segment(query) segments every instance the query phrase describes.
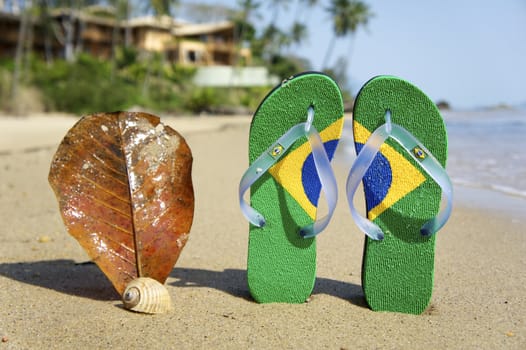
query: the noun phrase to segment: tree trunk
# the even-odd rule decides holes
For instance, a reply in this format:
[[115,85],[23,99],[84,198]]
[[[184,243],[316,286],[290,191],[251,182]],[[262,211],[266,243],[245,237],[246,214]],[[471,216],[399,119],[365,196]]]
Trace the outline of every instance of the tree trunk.
[[113,27],[111,45],[111,73],[110,80],[113,82],[116,70],[116,54],[117,48],[119,41],[119,31],[121,23],[120,19],[116,18],[115,23]]
[[322,62],[322,67],[321,65],[322,70],[324,70],[328,68],[329,59],[331,58],[332,52],[334,48],[336,36],[333,36],[330,41],[326,53]]
[[[16,50],[15,54],[15,58],[11,90],[11,99],[12,103],[16,104],[18,93],[21,73],[22,69],[23,61],[24,49],[26,42],[27,33],[29,22],[29,11],[22,10],[21,17]],[[12,110],[15,106],[11,106]]]
[[126,1],[126,19],[125,36],[124,44],[128,49],[132,44],[132,37],[131,26],[130,28],[129,22],[131,18],[131,6],[129,2],[130,1]]
[[74,35],[75,29],[73,16],[71,10],[63,22],[63,26],[65,30],[65,35],[64,56],[65,60],[69,62],[74,62]]
[[50,35],[49,31],[45,33],[44,41],[45,55],[46,63],[48,67],[53,63],[53,54],[52,45],[53,45],[51,36]]
[[[24,54],[23,67],[21,73],[22,80],[24,79],[30,66],[31,53],[33,48],[34,40],[34,25],[30,15],[28,18],[28,23],[26,31],[26,36]],[[30,2],[27,2],[28,6],[32,6]]]
[[83,35],[86,25],[85,21],[80,17],[76,20],[78,20],[78,26],[79,26],[78,30],[76,43],[75,48],[75,58],[80,52],[81,54],[84,50],[84,40]]

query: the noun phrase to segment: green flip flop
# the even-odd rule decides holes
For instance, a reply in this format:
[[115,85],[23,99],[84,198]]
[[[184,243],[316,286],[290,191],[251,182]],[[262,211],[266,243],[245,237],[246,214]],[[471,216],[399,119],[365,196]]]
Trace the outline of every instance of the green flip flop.
[[[434,280],[435,233],[444,225],[451,213],[452,197],[452,185],[444,169],[447,156],[447,134],[443,120],[435,104],[422,92],[410,83],[392,76],[380,76],[372,79],[363,86],[356,99],[353,114],[353,131],[357,157],[351,169],[347,183],[347,195],[353,218],[360,229],[367,235],[365,243],[362,270],[362,285],[367,303],[373,310],[421,314],[430,303]],[[354,193],[362,180],[365,194],[367,219],[360,216],[353,206]],[[446,205],[441,206],[442,195],[445,199]]]
[[[343,122],[343,104],[340,90],[332,79],[322,73],[303,73],[285,81],[270,92],[257,109],[251,124],[249,140],[249,167],[241,179],[239,190],[240,205],[243,213],[250,222],[247,272],[249,289],[254,299],[261,303],[277,302],[292,303],[302,303],[309,297],[313,289],[316,275],[316,247],[315,236],[325,228],[329,221],[337,200],[336,182],[329,163],[334,153],[342,132]],[[322,218],[318,217],[318,200],[323,189],[330,213]],[[250,188],[250,205],[244,202],[243,195]]]

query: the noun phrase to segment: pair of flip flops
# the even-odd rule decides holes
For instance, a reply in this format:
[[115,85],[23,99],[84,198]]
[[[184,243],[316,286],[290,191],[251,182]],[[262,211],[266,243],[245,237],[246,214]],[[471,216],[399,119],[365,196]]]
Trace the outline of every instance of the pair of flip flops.
[[[353,132],[357,156],[347,180],[347,194],[352,216],[358,226],[366,235],[362,273],[362,284],[367,302],[373,310],[392,311],[419,314],[428,306],[433,288],[435,234],[443,225],[451,212],[451,185],[444,169],[447,156],[447,135],[443,121],[434,103],[416,87],[405,81],[392,76],[381,76],[372,79],[363,86],[356,99],[353,114]],[[340,139],[344,121],[342,97],[338,85],[329,77],[320,73],[304,73],[287,80],[270,92],[260,105],[252,120],[249,139],[249,167],[241,179],[239,193],[241,210],[250,223],[247,273],[250,293],[257,302],[303,303],[313,291],[316,274],[316,236],[327,226],[337,202],[336,182],[330,163]],[[361,181],[365,192],[367,218],[362,217],[354,208],[353,196]],[[323,190],[329,211],[325,217],[318,217],[318,201]],[[250,204],[245,203],[244,194],[250,188]],[[447,205],[441,209],[441,196],[447,197]]]

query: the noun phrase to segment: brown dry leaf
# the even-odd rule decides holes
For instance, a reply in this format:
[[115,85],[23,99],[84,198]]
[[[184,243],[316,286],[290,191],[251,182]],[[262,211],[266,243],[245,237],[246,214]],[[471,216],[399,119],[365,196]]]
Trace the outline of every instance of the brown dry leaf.
[[191,177],[192,157],[191,152],[183,137],[170,127],[162,125],[158,117],[145,113],[115,112],[97,114],[84,117],[68,132],[59,147],[51,164],[49,180],[58,200],[63,220],[70,234],[75,237],[93,260],[111,281],[118,292],[122,294],[128,282],[138,277],[149,277],[164,283],[186,243],[193,219],[194,197]]

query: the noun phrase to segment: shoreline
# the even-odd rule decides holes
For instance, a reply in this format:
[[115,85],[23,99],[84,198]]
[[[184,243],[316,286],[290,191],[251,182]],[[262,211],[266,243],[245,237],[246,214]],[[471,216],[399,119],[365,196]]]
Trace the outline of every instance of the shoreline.
[[[72,115],[62,114],[38,114],[25,117],[0,116],[0,155],[8,153],[29,151],[41,148],[50,147],[57,147],[67,132],[81,117]],[[172,116],[165,117],[157,115],[161,119],[161,123],[169,125],[182,134],[183,136],[188,133],[212,131],[226,127],[247,124],[251,121],[248,116]]]
[[[80,117],[66,114],[43,114],[24,117],[0,116],[0,156],[37,152],[41,150],[55,150],[67,131],[77,122]],[[504,209],[513,211],[526,209],[526,201],[524,197],[489,187],[473,185],[452,179],[456,198],[461,205],[471,208],[498,210]],[[216,132],[224,129],[250,126],[251,116],[212,116],[177,116],[161,117],[161,122],[172,127],[183,135],[198,133]],[[346,156],[341,144],[335,157],[336,171],[347,174],[355,155]],[[348,114],[345,118],[351,118]],[[348,160],[344,158],[353,158]]]
[[[42,113],[24,117],[0,116],[0,156],[9,154],[18,153],[36,152],[43,149],[50,149],[54,151],[66,133],[81,117],[62,113],[53,114],[49,113]],[[471,208],[475,202],[478,208],[508,212],[521,213],[526,213],[526,197],[488,187],[465,184],[452,178],[454,189],[454,196],[458,199],[459,203]],[[183,115],[181,116],[160,116],[161,122],[172,127],[183,135],[194,133],[219,131],[226,128],[242,126],[249,126],[252,116],[242,115],[231,116],[215,115],[193,116]],[[335,161],[338,165],[339,171],[347,172],[355,158],[355,154],[344,154],[350,151],[344,148],[350,146],[341,144],[338,148]],[[345,128],[343,138],[352,139],[352,134],[346,135],[351,129]],[[346,119],[350,121],[350,114],[346,114]]]

